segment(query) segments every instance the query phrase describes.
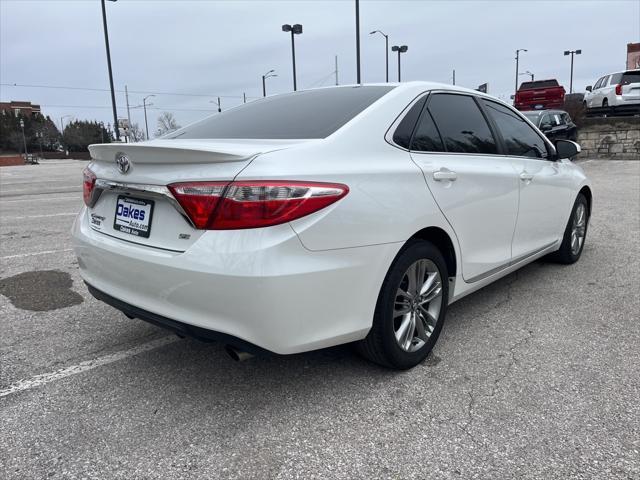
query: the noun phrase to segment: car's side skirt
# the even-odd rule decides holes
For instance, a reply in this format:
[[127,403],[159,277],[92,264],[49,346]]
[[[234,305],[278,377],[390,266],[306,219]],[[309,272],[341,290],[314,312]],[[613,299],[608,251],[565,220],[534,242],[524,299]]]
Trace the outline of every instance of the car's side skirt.
[[507,275],[536,260],[552,252],[558,250],[561,240],[558,240],[532,253],[528,254],[523,258],[521,257],[511,261],[506,266],[498,267],[497,271],[491,271],[487,272],[472,282],[466,282],[461,279],[455,283],[458,289],[450,300],[449,304],[453,303],[458,300],[482,288]]

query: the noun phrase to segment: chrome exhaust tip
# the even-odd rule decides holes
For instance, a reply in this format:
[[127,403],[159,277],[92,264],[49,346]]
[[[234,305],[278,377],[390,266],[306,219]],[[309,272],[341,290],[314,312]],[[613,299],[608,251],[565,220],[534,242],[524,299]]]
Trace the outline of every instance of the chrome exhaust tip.
[[238,362],[246,361],[254,356],[252,354],[245,351],[240,350],[230,345],[225,345],[224,349],[229,356],[234,360]]

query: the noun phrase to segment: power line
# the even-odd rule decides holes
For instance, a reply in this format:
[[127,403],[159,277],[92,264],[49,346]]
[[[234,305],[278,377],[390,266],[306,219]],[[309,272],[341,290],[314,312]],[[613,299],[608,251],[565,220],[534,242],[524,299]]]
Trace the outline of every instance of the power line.
[[[17,84],[19,83],[0,83],[0,86],[18,87],[27,88],[61,89],[64,90],[86,91],[103,92],[109,92],[109,89],[84,87],[69,86],[47,85]],[[243,95],[230,95],[204,94],[170,92],[152,91],[143,91],[129,90],[129,93],[144,94],[169,95],[176,96],[205,97],[209,98],[211,97],[232,98],[243,99]],[[125,90],[115,90],[116,92],[125,93]],[[246,97],[249,98],[259,98],[257,97]]]

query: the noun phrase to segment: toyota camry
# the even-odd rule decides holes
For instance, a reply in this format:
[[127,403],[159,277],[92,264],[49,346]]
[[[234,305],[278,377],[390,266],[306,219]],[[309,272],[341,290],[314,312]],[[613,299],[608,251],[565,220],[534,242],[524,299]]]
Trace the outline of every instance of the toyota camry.
[[515,108],[483,93],[452,86],[421,82],[409,83],[331,87],[272,96],[230,109],[151,141],[128,144],[103,144],[90,146],[92,160],[84,172],[84,206],[74,222],[73,237],[81,274],[92,294],[132,318],[138,318],[185,335],[222,342],[237,359],[258,352],[290,354],[352,342],[367,359],[392,368],[407,369],[423,361],[435,345],[450,304],[544,255],[568,265],[581,257],[592,207],[592,189],[581,168],[570,160],[581,150],[576,143],[559,139],[554,145]]

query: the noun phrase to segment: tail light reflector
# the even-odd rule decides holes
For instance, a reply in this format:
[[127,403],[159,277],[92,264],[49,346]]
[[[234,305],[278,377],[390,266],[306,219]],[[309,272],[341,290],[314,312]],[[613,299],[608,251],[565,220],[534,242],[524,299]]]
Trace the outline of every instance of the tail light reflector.
[[615,94],[618,95],[622,95],[622,84],[617,84],[615,88]]
[[198,229],[223,230],[257,228],[281,224],[306,216],[328,206],[346,195],[350,189],[344,184],[285,181],[241,181],[228,183],[212,182],[200,182],[173,184],[168,187]]
[[96,180],[96,176],[87,166],[83,171],[83,198],[85,205],[89,206]]

